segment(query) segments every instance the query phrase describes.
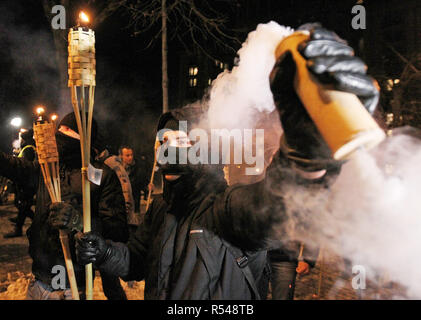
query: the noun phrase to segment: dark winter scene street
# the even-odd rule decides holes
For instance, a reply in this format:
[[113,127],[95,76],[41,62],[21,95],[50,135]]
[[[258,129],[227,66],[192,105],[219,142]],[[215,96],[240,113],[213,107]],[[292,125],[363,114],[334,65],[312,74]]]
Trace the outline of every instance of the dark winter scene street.
[[[421,198],[421,2],[417,0],[108,0],[2,0],[0,10],[0,300],[228,300],[235,302],[270,300],[421,300]],[[257,316],[267,302],[263,301],[255,311],[231,302],[208,310],[177,306],[159,311],[167,316],[242,315]]]

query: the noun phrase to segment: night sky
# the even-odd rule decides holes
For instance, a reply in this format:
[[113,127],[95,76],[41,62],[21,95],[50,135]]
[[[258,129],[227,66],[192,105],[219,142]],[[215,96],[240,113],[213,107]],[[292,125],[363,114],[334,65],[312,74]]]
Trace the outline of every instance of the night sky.
[[[120,9],[95,28],[96,36],[97,84],[95,98],[94,116],[99,124],[102,135],[113,152],[122,142],[134,145],[136,153],[151,154],[154,136],[153,129],[161,111],[161,46],[159,41],[151,48],[144,48],[151,35],[145,34],[135,37],[129,25],[129,16]],[[10,126],[10,121],[13,116],[21,116],[24,120],[24,127],[31,127],[34,107],[38,104],[44,104],[50,112],[58,112],[61,117],[71,111],[70,100],[67,106],[60,104],[59,74],[55,57],[55,49],[50,24],[44,12],[41,0],[28,1],[20,0],[2,0],[0,4],[0,133],[0,150],[11,152],[11,143],[17,136],[17,129]],[[237,49],[250,31],[254,30],[258,23],[266,23],[271,20],[295,27],[305,22],[320,21],[327,27],[334,28],[341,35],[348,39],[358,38],[359,32],[350,30],[350,10],[353,0],[345,1],[342,9],[337,11],[337,1],[320,0],[320,1],[287,0],[278,2],[280,7],[268,13],[251,12],[251,18],[240,22],[244,25],[238,35],[241,42],[237,45]],[[177,48],[170,42],[169,47],[170,106],[171,108],[177,82]],[[210,1],[230,8],[232,16],[241,16],[243,7],[233,5],[236,1]],[[346,14],[347,20],[340,24],[334,22],[342,19],[341,12]],[[67,27],[74,25],[74,21],[67,20]],[[245,3],[253,1],[238,1]],[[264,0],[260,3],[270,2]]]
[[[94,116],[99,123],[101,132],[113,148],[117,148],[120,143],[133,143],[135,130],[138,134],[142,141],[143,125],[154,123],[159,115],[161,106],[161,88],[160,45],[146,50],[143,42],[132,36],[132,32],[127,27],[127,17],[117,12],[96,28],[97,84],[95,98]],[[59,105],[59,74],[56,61],[54,44],[49,22],[46,17],[40,1],[1,1],[0,6],[0,112],[1,134],[0,147],[2,151],[11,152],[11,143],[17,136],[17,129],[10,125],[11,117],[20,116],[24,119],[23,127],[31,127],[34,108],[37,104],[44,104],[49,112],[58,112],[62,116],[71,111],[70,103],[66,106]],[[140,143],[137,151],[143,151]],[[75,22],[67,21],[68,26]]]

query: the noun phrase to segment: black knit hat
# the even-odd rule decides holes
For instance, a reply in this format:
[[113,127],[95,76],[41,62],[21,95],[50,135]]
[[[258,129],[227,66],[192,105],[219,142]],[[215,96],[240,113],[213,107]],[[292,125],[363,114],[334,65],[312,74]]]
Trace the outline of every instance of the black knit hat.
[[23,141],[22,145],[35,145],[35,141],[33,137],[34,134],[33,129],[29,129],[29,130],[22,132],[20,132],[20,137]]
[[[181,130],[186,131],[187,134],[194,126],[198,124],[207,111],[207,106],[199,104],[193,104],[179,108],[173,109],[169,112],[162,114],[158,122],[157,130],[158,132],[162,129]],[[185,121],[180,125],[181,121]]]
[[29,129],[29,130],[24,131],[20,133],[20,136],[23,140],[28,141],[33,140],[33,136],[34,134],[33,129]]
[[178,130],[179,128],[179,121],[176,119],[175,118],[171,112],[166,112],[168,113],[164,113],[160,118],[158,122],[157,130],[158,132],[162,129],[167,128],[165,129]]

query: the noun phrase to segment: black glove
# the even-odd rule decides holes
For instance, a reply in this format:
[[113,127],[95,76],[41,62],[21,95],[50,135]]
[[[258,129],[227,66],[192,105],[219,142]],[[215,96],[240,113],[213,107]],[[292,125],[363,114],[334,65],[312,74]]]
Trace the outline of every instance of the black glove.
[[83,220],[82,216],[71,204],[63,202],[59,202],[57,203],[52,203],[49,208],[50,211],[48,221],[51,226],[56,229],[65,229],[78,231],[82,231],[83,227]]
[[92,263],[97,267],[106,261],[111,251],[111,246],[108,245],[103,237],[98,234],[94,232],[89,232],[87,233],[78,233],[75,235],[76,243],[76,253],[79,264],[85,265],[91,263]]
[[[302,26],[301,30],[305,29],[310,31],[310,40],[298,49],[307,62],[307,68],[321,84],[330,89],[353,93],[358,97],[370,113],[374,112],[379,99],[379,91],[375,80],[366,75],[366,65],[358,58],[353,56],[354,51],[345,41],[338,37],[335,33],[322,28],[317,24]],[[310,159],[331,159],[331,152],[312,121],[297,95],[293,86],[293,81],[295,73],[295,64],[289,53],[283,59],[277,62],[272,75],[271,88],[277,108],[280,114],[282,126],[284,130],[285,139],[291,154],[295,154],[297,158]]]
[[379,88],[375,80],[366,74],[367,67],[362,60],[354,56],[354,52],[352,48],[347,45],[346,41],[340,38],[333,32],[319,27],[311,30],[310,37],[310,41],[300,50],[303,56],[308,59],[307,65],[312,74],[322,83],[327,85],[331,84],[335,90],[353,93],[358,97],[369,112],[373,114],[377,106],[379,99]]

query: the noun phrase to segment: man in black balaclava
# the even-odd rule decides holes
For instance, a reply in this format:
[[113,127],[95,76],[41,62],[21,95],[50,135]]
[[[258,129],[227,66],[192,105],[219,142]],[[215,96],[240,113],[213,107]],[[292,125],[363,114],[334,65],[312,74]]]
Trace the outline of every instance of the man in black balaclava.
[[[164,180],[164,188],[162,197],[158,197],[153,202],[143,221],[127,245],[106,241],[96,233],[90,233],[81,236],[80,251],[87,246],[92,246],[104,255],[95,260],[95,265],[102,267],[102,260],[111,262],[103,269],[110,273],[122,276],[123,280],[139,280],[145,278],[145,299],[256,299],[267,296],[265,288],[268,282],[268,276],[266,252],[253,247],[253,241],[243,241],[243,248],[254,248],[247,254],[220,236],[219,232],[228,232],[232,227],[232,218],[223,216],[225,209],[223,204],[232,192],[223,193],[228,189],[221,165],[191,164],[182,154],[193,146],[186,135],[195,120],[196,111],[194,107],[173,111],[162,116],[158,125],[158,131],[169,130],[160,136],[162,143],[158,161]],[[172,151],[177,157],[177,163],[163,163],[162,159]],[[130,266],[134,266],[133,273],[128,276],[120,273],[121,271],[131,273]],[[180,127],[180,121],[187,121],[187,128]],[[81,263],[86,262],[86,258],[81,256]],[[224,273],[219,275],[220,269]],[[90,244],[84,241],[89,239]]]
[[[26,218],[28,217],[32,220],[34,216],[34,212],[32,211],[31,207],[34,203],[34,196],[36,193],[37,185],[25,184],[15,184],[15,205],[18,210],[18,214],[16,218],[12,218],[9,220],[15,223],[14,231],[10,233],[4,235],[4,238],[11,238],[18,237],[22,236],[22,229]],[[21,149],[17,157],[22,158],[29,161],[34,161],[36,156],[35,142],[33,138],[33,129],[27,130],[21,129],[21,132],[19,133],[20,147]]]
[[[70,230],[69,238],[72,257],[75,258],[74,245],[74,234],[82,229],[82,205],[81,160],[79,136],[74,114],[70,113],[63,118],[59,125],[56,138],[59,155],[60,177],[62,203],[52,204],[43,180],[38,163],[0,153],[0,174],[5,176],[14,181],[25,184],[38,183],[35,214],[33,222],[27,233],[29,244],[29,254],[33,260],[32,269],[35,279],[28,287],[27,299],[57,300],[64,299],[71,299],[71,294],[60,242],[58,228],[64,228]],[[103,171],[99,185],[91,183],[91,203],[92,229],[101,234],[104,238],[124,242],[128,239],[128,230],[124,199],[119,181],[115,173],[108,166],[92,161],[93,166]],[[101,271],[104,292],[108,299],[127,299],[117,277],[111,277]],[[84,267],[76,263],[76,259],[73,259],[76,279],[82,298],[84,293],[85,279],[85,272]],[[95,141],[97,134],[97,123],[93,120],[92,133],[92,141]],[[58,277],[57,270],[64,271],[61,275],[65,281],[52,281]]]
[[[182,159],[183,151],[190,149],[192,143],[187,136],[192,126],[191,116],[196,107],[191,106],[165,114],[161,118],[157,129],[173,129],[165,134],[158,136],[164,145],[160,152],[169,152],[173,147],[178,160],[175,164],[160,164],[164,179],[164,194],[154,200],[142,223],[127,245],[105,240],[95,232],[77,235],[77,256],[82,264],[92,263],[101,270],[118,275],[125,280],[145,280],[145,299],[265,299],[268,285],[267,260],[268,239],[273,236],[272,227],[277,224],[281,239],[285,238],[281,224],[286,218],[286,210],[291,204],[284,196],[284,188],[295,185],[308,186],[308,178],[312,178],[312,184],[323,183],[322,178],[338,171],[339,164],[333,161],[329,151],[324,149],[317,130],[308,130],[304,108],[299,99],[295,99],[293,86],[280,86],[281,80],[292,85],[293,77],[278,60],[272,81],[272,90],[282,123],[293,130],[284,131],[289,148],[283,148],[275,154],[264,179],[254,184],[227,186],[222,178],[222,167],[215,165],[190,163],[188,159]],[[308,67],[317,80],[327,83],[336,89],[357,94],[369,111],[373,111],[379,93],[370,77],[366,76],[363,62],[352,56],[352,49],[333,33],[319,27],[310,29],[310,39],[303,47],[302,56],[309,61]],[[289,123],[288,115],[300,111],[299,122]],[[286,104],[279,103],[286,91],[290,98]],[[187,121],[187,128],[179,128],[181,119]],[[292,63],[286,58],[285,65],[292,67]],[[308,144],[312,145],[302,149],[294,149]]]
[[[187,136],[189,131],[187,127],[182,127],[179,121],[174,116],[175,112],[164,114],[161,118],[158,124],[157,131],[167,130],[159,140],[168,144],[168,148],[159,154],[157,162],[160,168],[163,178],[163,198],[169,206],[169,211],[173,212],[177,215],[182,215],[182,211],[197,197],[199,193],[203,193],[202,187],[197,185],[203,180],[213,177],[206,171],[204,166],[200,164],[194,165],[190,165],[187,158],[185,156],[192,145],[188,140]],[[174,163],[164,163],[163,158],[173,151],[177,159]],[[215,167],[213,173],[214,177],[219,177],[222,182],[221,168]],[[179,145],[175,147],[170,143],[172,139],[177,141]],[[188,110],[186,115],[181,115],[182,118],[189,118]],[[183,148],[186,153],[183,157]],[[185,122],[181,124],[187,124],[187,120]]]

